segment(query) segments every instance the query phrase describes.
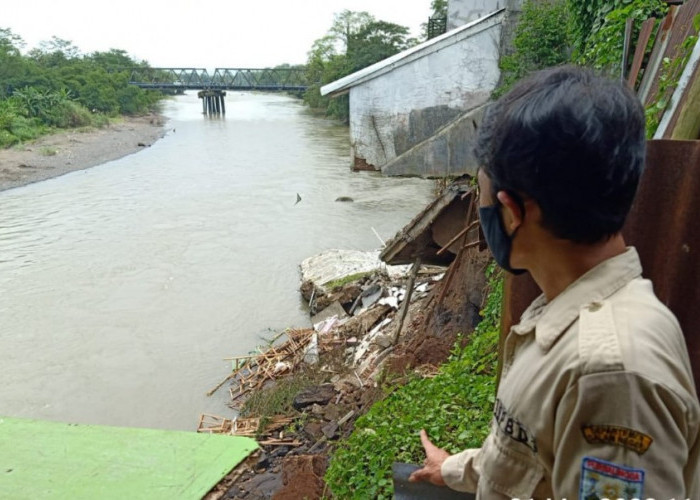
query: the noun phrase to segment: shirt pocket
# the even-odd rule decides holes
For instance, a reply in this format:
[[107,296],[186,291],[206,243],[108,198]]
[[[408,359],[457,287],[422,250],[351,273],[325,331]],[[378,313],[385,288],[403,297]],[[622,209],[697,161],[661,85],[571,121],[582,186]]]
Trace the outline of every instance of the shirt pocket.
[[526,454],[517,450],[501,436],[491,434],[482,449],[481,464],[481,476],[479,482],[480,498],[489,498],[487,491],[494,491],[511,498],[528,499],[532,498],[536,488],[544,476],[544,468],[537,460],[535,456]]

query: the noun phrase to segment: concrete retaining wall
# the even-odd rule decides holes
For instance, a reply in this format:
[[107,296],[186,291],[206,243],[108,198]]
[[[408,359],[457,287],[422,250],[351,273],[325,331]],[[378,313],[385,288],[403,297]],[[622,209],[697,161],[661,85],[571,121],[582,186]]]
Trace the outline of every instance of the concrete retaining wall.
[[416,176],[425,178],[454,177],[466,174],[475,176],[478,165],[473,154],[473,149],[477,126],[482,118],[485,106],[480,107],[462,115],[433,136],[419,144],[382,167],[382,174],[389,176]]
[[448,5],[447,28],[448,31],[480,18],[490,13],[506,6],[507,0],[449,0]]
[[[367,165],[379,169],[430,136],[462,113],[478,107],[487,101],[499,78],[498,59],[502,16],[497,16],[453,35],[447,32],[439,42],[439,51],[426,44],[424,56],[413,57],[411,61],[394,67],[390,71],[350,86],[350,131],[352,150],[355,165]],[[456,37],[454,43],[450,43],[450,36]]]

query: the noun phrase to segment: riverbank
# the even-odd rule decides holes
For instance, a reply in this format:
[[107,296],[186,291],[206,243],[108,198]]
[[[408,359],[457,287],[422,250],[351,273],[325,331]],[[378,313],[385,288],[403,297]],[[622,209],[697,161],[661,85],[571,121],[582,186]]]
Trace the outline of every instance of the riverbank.
[[6,149],[0,149],[0,191],[22,186],[91,167],[129,155],[151,145],[166,134],[164,127],[166,119],[157,113],[141,116],[124,118],[103,128],[87,128],[62,131],[42,137],[36,140]]
[[[304,261],[301,266],[302,277],[301,294],[312,316],[313,329],[284,331],[279,342],[258,353],[235,358],[234,372],[214,390],[223,386],[230,380],[231,407],[237,410],[238,417],[202,415],[198,431],[255,437],[261,448],[220,482],[204,499],[241,498],[248,500],[314,498],[324,498],[330,495],[325,472],[337,450],[345,454],[358,418],[366,414],[379,401],[411,381],[426,384],[441,372],[440,366],[453,354],[458,335],[456,307],[463,309],[464,295],[457,304],[451,298],[457,292],[444,277],[455,272],[453,267],[424,266],[410,273],[407,266],[380,266],[369,272],[370,261],[379,257],[366,251],[366,266],[357,266],[362,260],[361,256],[338,250],[325,252]],[[449,404],[455,390],[461,394],[463,380],[446,383],[456,377],[446,374],[426,399],[409,389],[408,397],[419,410],[390,417],[402,420],[398,437],[414,451],[412,460],[418,464],[420,454],[412,449],[420,445],[415,432],[411,433],[407,426],[427,425],[420,419],[443,413],[443,406]],[[366,489],[360,497],[375,498],[368,491],[389,490],[391,463],[400,457],[393,447],[385,451],[373,450],[374,461],[369,465],[357,456],[346,459],[369,471],[358,473],[358,477],[374,477],[360,480]],[[487,259],[476,249],[470,249],[454,283],[468,282],[481,288],[477,275],[483,275]],[[354,488],[348,477],[338,478],[337,466],[331,473],[342,498]],[[464,362],[483,371],[484,355],[482,348],[476,356],[465,356]],[[433,331],[430,320],[438,314],[442,319],[437,332]],[[495,358],[496,347],[493,342],[487,346],[488,356]],[[460,365],[458,372],[470,376],[471,372]],[[491,386],[474,384],[490,394]],[[442,425],[450,419],[437,419],[433,424]],[[345,279],[335,275],[341,271],[350,274]],[[490,407],[478,414],[489,417]],[[485,422],[479,422],[479,428],[488,428]],[[444,398],[436,396],[447,390]],[[332,267],[337,273],[326,273]]]

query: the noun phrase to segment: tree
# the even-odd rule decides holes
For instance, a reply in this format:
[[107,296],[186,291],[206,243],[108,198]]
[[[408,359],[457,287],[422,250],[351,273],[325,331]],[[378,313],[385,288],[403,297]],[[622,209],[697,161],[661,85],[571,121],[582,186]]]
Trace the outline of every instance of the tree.
[[71,41],[62,39],[54,36],[48,41],[44,41],[40,42],[39,47],[34,49],[29,52],[29,57],[33,59],[42,66],[47,67],[58,67],[64,65],[67,61],[78,58],[80,54],[78,47],[74,45]]
[[347,54],[351,71],[356,71],[389,57],[408,48],[417,43],[415,39],[409,37],[409,28],[385,21],[372,21],[363,26],[354,34],[350,36]]
[[94,52],[87,56],[85,59],[108,71],[123,70],[134,67],[148,67],[147,61],[136,61],[129,56],[126,51],[119,49],[110,49],[109,51],[103,52]]
[[10,56],[20,56],[20,50],[25,44],[23,40],[20,36],[15,34],[8,28],[0,28],[0,57],[9,55]]
[[378,20],[366,12],[354,12],[346,10],[335,15],[333,24],[326,35],[314,42],[308,56],[306,79],[313,83],[306,92],[304,98],[305,102],[314,108],[324,109],[327,114],[346,121],[349,113],[349,103],[347,95],[331,100],[320,95],[320,87],[393,55],[417,43],[415,39],[409,37],[409,28],[389,22]]
[[16,35],[9,29],[0,28],[0,99],[10,96],[15,89],[27,85],[29,80],[33,77],[32,66],[21,56],[20,49],[25,45],[23,40],[20,36]]
[[432,17],[446,17],[448,13],[448,4],[447,0],[432,0],[430,8],[432,12]]
[[375,21],[375,18],[370,14],[366,12],[354,12],[347,9],[342,12],[334,15],[334,20],[333,24],[329,30],[328,35],[333,38],[335,42],[341,44],[342,51],[347,53],[350,43],[350,39],[369,24]]

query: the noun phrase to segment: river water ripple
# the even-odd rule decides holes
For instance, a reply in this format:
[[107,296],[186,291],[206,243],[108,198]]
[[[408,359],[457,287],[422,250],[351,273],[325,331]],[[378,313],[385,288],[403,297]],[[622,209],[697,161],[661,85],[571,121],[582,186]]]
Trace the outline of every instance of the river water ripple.
[[[309,326],[298,291],[298,263],[307,257],[328,248],[375,249],[379,244],[372,227],[386,240],[408,222],[431,198],[432,182],[413,179],[386,179],[374,173],[350,173],[348,129],[309,114],[297,100],[274,94],[228,93],[226,118],[205,118],[195,94],[180,96],[166,104],[168,134],[148,149],[101,166],[0,193],[0,414],[72,422],[174,429],[195,429],[199,412],[225,413],[226,390],[208,399],[204,393],[225,376],[230,365],[221,358],[248,353],[272,332],[292,326]],[[354,203],[334,202],[339,195],[353,197]],[[303,200],[295,205],[297,192]]]

